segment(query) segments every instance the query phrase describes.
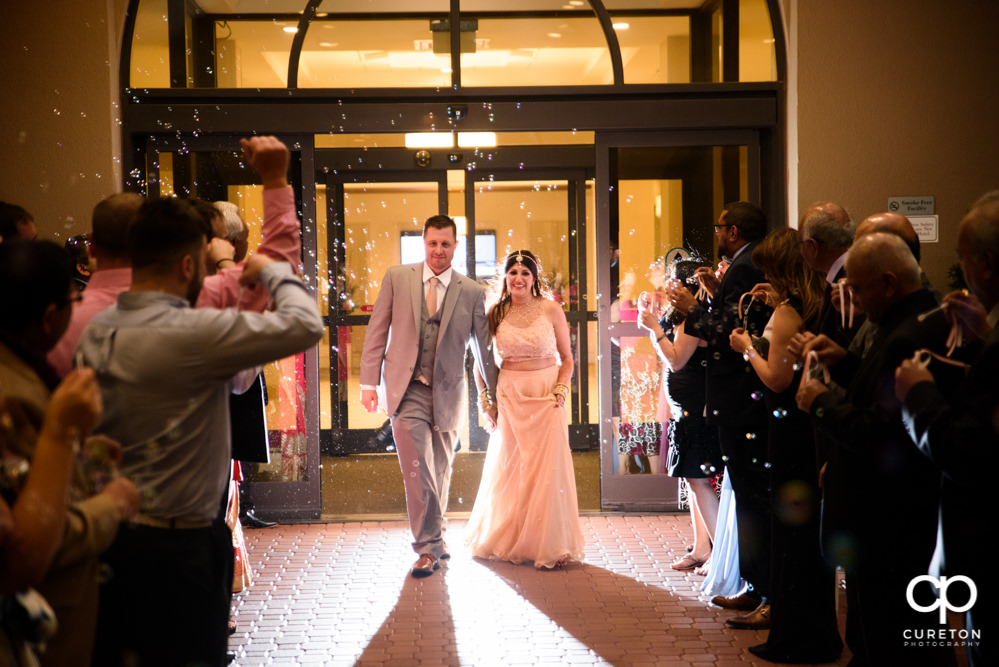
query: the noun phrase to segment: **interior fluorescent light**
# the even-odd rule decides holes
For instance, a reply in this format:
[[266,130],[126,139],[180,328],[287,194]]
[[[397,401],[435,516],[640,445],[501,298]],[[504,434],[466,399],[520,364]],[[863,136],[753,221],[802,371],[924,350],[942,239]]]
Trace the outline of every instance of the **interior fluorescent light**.
[[287,26],[281,29],[287,33],[292,34],[297,33],[298,29],[297,27],[291,26]]
[[405,146],[408,148],[450,148],[454,146],[454,139],[452,133],[448,132],[432,132],[428,133],[405,133]]
[[625,30],[629,28],[629,24],[625,22],[619,22],[617,23],[613,23],[612,25],[614,29],[619,30]]
[[459,132],[457,140],[459,147],[465,148],[488,147],[496,147],[496,132]]

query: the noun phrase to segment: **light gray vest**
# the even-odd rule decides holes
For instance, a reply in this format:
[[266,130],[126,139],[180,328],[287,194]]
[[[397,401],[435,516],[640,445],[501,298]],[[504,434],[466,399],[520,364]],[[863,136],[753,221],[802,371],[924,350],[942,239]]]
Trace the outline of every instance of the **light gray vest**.
[[437,312],[430,317],[428,312],[425,298],[421,303],[421,309],[420,346],[413,378],[414,381],[422,374],[432,386],[436,354],[436,350],[443,308],[447,290],[445,290],[445,297],[439,300]]

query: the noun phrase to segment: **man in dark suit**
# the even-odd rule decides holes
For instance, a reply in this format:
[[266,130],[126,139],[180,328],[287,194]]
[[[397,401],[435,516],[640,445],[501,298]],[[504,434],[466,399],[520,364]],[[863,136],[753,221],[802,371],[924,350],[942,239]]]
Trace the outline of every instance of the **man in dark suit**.
[[[999,190],[982,198],[960,224],[957,247],[965,280],[981,307],[964,292],[956,292],[945,297],[950,315],[962,323],[969,337],[985,341],[958,394],[943,393],[930,370],[908,359],[896,370],[896,394],[903,403],[903,417],[918,448],[942,473],[937,542],[932,571],[935,578],[969,576],[978,593],[976,603],[965,612],[966,630],[971,634],[966,648],[971,667],[999,664],[999,643],[990,635],[976,639],[973,632],[983,630],[987,606],[996,599],[997,589],[991,551],[983,547],[980,513],[995,505],[994,491],[980,477],[999,468],[999,432],[995,418],[999,402],[999,269]],[[948,590],[948,602],[958,608],[965,599],[963,586],[955,585]]]
[[830,558],[847,570],[848,624],[858,630],[847,637],[856,665],[947,664],[947,651],[938,647],[906,646],[902,632],[926,622],[907,602],[906,591],[910,580],[925,573],[932,557],[936,522],[939,473],[913,448],[901,420],[901,405],[894,394],[894,372],[897,365],[921,348],[943,353],[949,328],[943,316],[920,319],[919,315],[936,307],[935,297],[920,284],[918,264],[905,243],[895,235],[875,232],[856,241],[846,259],[847,280],[858,303],[877,326],[877,334],[863,359],[851,354],[822,334],[805,345],[805,354],[815,350],[821,362],[832,367],[833,379],[847,388],[845,400],[829,390],[817,379],[808,380],[798,392],[798,406],[811,414],[815,428],[836,441],[825,471],[822,526],[824,544],[835,546]]
[[[424,229],[425,261],[418,264],[393,266],[386,272],[369,323],[361,359],[361,403],[370,413],[382,406],[390,417],[404,481],[409,518],[414,537],[413,548],[419,556],[410,573],[415,577],[429,577],[439,568],[438,560],[450,558],[443,539],[444,518],[448,499],[452,460],[466,392],[465,373],[465,349],[470,346],[490,396],[494,396],[498,371],[494,363],[484,303],[485,290],[473,280],[452,270],[451,263],[457,245],[456,224],[450,217],[439,215],[427,219]],[[487,413],[488,420],[495,421],[495,405]]]
[[811,207],[803,214],[798,227],[803,258],[809,267],[825,276],[826,284],[820,313],[814,334],[825,334],[843,347],[847,347],[864,316],[855,317],[852,325],[843,326],[842,317],[833,305],[832,296],[838,282],[846,276],[844,266],[846,254],[853,242],[855,226],[849,213],[840,205],[830,202],[825,202]]
[[[767,232],[766,217],[760,208],[748,202],[735,202],[727,205],[714,226],[719,255],[732,258],[720,281],[710,269],[702,269],[696,274],[712,295],[710,306],[701,305],[686,287],[674,286],[670,291],[670,303],[687,317],[686,332],[708,342],[706,405],[708,423],[718,426],[721,448],[736,498],[740,569],[741,574],[751,585],[751,591],[732,597],[716,597],[713,602],[727,608],[753,611],[749,616],[730,619],[730,626],[756,629],[769,627],[769,611],[765,602],[770,580],[769,546],[770,506],[766,463],[767,445],[767,418],[763,396],[763,385],[743,357],[732,350],[729,340],[731,330],[744,325],[738,314],[740,298],[756,285],[765,281],[763,273],[752,264],[752,251]],[[748,328],[757,336],[762,332],[768,317],[754,305]]]

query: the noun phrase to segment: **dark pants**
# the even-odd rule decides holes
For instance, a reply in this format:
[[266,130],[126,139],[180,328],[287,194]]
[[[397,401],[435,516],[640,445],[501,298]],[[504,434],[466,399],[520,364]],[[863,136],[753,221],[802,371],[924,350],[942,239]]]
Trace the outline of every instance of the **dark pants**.
[[159,667],[185,667],[189,665],[226,665],[230,597],[234,560],[231,533],[223,521],[215,520],[209,528],[176,530],[124,524],[102,560],[110,567],[109,580],[102,585],[96,643],[93,664],[103,667]]
[[760,595],[767,596],[770,592],[770,537],[771,513],[768,470],[765,465],[767,461],[767,432],[765,423],[758,427],[736,427],[719,425],[719,442],[723,456],[727,457],[726,465],[736,501],[740,574]]

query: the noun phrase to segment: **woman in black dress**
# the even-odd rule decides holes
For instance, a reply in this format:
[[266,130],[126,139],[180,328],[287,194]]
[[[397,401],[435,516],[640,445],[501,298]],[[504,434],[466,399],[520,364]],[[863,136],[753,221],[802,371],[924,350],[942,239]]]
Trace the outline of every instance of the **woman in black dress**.
[[[709,480],[723,468],[717,428],[707,426],[705,415],[705,386],[706,342],[684,333],[684,316],[677,311],[668,308],[661,321],[640,298],[639,309],[639,326],[647,329],[666,368],[664,374],[671,415],[665,431],[669,438],[667,472],[668,476],[685,478],[690,492],[688,496],[694,533],[694,543],[690,552],[671,564],[675,570],[690,570],[703,565],[710,556],[718,509],[718,500]],[[698,267],[710,265],[705,261],[690,259],[675,262],[667,268],[670,279],[687,282]]]
[[765,301],[775,309],[764,333],[768,345],[753,340],[744,329],[737,329],[729,336],[733,350],[744,355],[764,384],[769,417],[768,452],[771,488],[771,562],[770,633],[766,643],[749,649],[758,656],[776,662],[814,663],[835,661],[843,646],[836,624],[834,570],[821,558],[819,536],[819,492],[813,431],[807,414],[796,409],[795,396],[801,377],[801,364],[787,352],[787,343],[796,334],[815,324],[821,304],[824,278],[804,264],[796,231],[785,228],[770,233],[753,251],[752,260],[770,282],[758,285],[752,291],[754,297]]

